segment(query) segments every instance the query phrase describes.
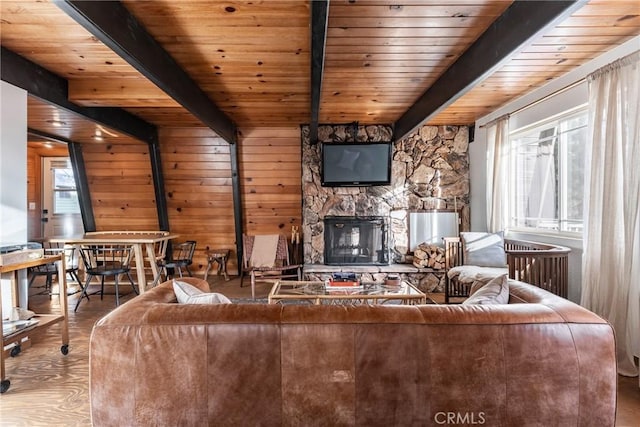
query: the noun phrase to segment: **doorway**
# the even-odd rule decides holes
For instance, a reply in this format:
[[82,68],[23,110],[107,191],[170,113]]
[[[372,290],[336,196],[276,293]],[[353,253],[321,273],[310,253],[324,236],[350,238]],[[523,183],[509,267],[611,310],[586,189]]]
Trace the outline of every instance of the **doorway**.
[[67,236],[84,233],[75,179],[69,158],[53,157],[42,157],[42,220],[44,237],[59,236]]

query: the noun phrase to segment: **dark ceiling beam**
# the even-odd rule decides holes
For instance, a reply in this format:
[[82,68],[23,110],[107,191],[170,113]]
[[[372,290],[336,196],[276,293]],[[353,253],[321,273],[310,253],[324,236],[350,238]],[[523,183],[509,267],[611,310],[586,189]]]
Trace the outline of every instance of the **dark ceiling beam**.
[[86,172],[86,168],[83,156],[82,145],[77,143],[72,142],[68,144],[68,150],[76,186],[82,219],[85,232],[92,232],[96,231],[96,223],[90,193],[90,187],[88,178]]
[[324,62],[324,55],[328,22],[328,10],[329,4],[328,0],[317,0],[311,2],[312,9],[311,10],[311,99],[310,138],[310,142],[313,144],[317,142],[318,134],[319,114]]
[[153,38],[136,18],[118,1],[83,1],[53,0],[56,5],[170,96],[229,143],[236,143],[236,129],[234,124],[215,104],[198,85],[180,66],[162,46]]
[[69,144],[74,142],[69,139],[38,130],[31,128],[27,128],[27,135],[37,139],[43,139],[51,142]]
[[232,184],[233,207],[236,245],[236,251],[238,270],[242,275],[242,264],[244,255],[243,244],[243,236],[244,232],[243,221],[243,210],[240,183],[240,169],[238,159],[238,144],[230,145],[230,157]]
[[154,190],[159,229],[162,231],[170,231],[169,218],[165,187],[164,182],[164,176],[162,170],[162,165],[160,143],[148,144],[151,169],[154,185]]
[[6,48],[2,47],[0,53],[0,76],[2,80],[27,91],[30,95],[90,120],[123,133],[147,143],[157,142],[157,128],[153,125],[122,109],[111,107],[83,107],[68,101],[68,84],[67,80],[55,74]]
[[90,195],[89,182],[86,173],[81,144],[76,143],[69,139],[61,137],[31,128],[27,128],[27,134],[32,137],[43,139],[53,142],[66,144],[75,182],[82,221],[85,232],[96,231],[96,226],[94,213]]
[[587,0],[571,1],[552,0],[548,1],[537,1],[517,0],[499,17],[491,25],[459,58],[398,120],[394,126],[394,140],[399,140],[457,100],[480,81],[486,78],[504,64],[522,46],[538,34],[545,28],[554,24],[567,17],[585,4]]

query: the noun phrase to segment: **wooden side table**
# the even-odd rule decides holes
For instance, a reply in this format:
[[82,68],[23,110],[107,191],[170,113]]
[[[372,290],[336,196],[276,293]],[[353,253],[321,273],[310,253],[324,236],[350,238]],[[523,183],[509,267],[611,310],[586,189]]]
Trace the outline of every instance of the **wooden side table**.
[[214,263],[217,262],[218,264],[217,273],[219,276],[221,272],[224,276],[226,281],[230,280],[227,271],[227,261],[229,257],[230,253],[230,249],[209,249],[205,251],[208,262],[206,270],[204,274],[204,280],[207,280],[208,274]]

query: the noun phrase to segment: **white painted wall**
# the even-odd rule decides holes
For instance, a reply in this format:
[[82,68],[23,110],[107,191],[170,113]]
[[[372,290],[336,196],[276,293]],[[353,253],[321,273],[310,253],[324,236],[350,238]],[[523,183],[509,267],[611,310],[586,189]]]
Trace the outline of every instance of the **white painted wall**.
[[21,89],[2,81],[0,88],[0,224],[0,242],[25,242],[27,238],[27,92]]
[[[587,86],[585,82],[550,98],[551,95],[582,80],[589,74],[605,65],[640,49],[640,36],[633,39],[566,74],[552,81],[546,85],[504,106],[476,122],[474,142],[469,146],[471,188],[470,192],[471,230],[476,231],[487,231],[486,216],[486,188],[484,184],[487,180],[486,172],[486,130],[480,127],[505,114],[510,114],[523,109],[510,117],[510,130],[517,129],[573,107],[587,102]],[[582,253],[582,240],[538,234],[507,232],[507,236],[518,239],[530,240],[570,247],[572,252],[569,258],[569,299],[579,303],[582,283],[581,273]]]
[[[27,239],[27,92],[1,80],[0,85],[0,243],[24,243]],[[2,307],[3,317],[7,317],[11,312],[11,272],[1,276]],[[26,274],[22,273],[17,277],[22,286],[26,291]],[[26,306],[26,295],[21,297],[21,305]]]

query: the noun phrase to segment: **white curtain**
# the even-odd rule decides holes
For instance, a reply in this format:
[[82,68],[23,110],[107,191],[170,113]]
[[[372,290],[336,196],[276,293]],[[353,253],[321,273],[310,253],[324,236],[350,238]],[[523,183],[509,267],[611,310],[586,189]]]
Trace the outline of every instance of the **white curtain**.
[[588,76],[589,94],[589,121],[592,143],[586,152],[585,165],[585,195],[582,305],[608,320],[614,328],[616,335],[618,370],[620,374],[630,376],[638,375],[638,369],[634,362],[634,356],[640,355],[640,119],[640,50],[611,64]]
[[507,198],[508,184],[509,128],[509,116],[505,115],[486,125],[487,129],[487,226],[488,232],[496,232],[505,230],[508,219],[508,196]]

